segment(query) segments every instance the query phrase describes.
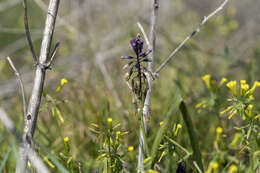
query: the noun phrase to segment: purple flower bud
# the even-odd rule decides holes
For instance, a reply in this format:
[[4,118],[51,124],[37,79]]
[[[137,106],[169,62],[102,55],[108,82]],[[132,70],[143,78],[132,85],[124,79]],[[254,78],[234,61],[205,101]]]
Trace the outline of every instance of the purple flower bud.
[[133,59],[135,57],[129,56],[121,56],[122,59]]
[[130,41],[130,43],[132,47],[136,54],[137,55],[138,55],[142,52],[143,46],[143,41],[139,35],[138,36]]
[[151,53],[153,51],[151,50],[147,50],[149,51],[142,52],[140,55],[140,57],[145,57]]

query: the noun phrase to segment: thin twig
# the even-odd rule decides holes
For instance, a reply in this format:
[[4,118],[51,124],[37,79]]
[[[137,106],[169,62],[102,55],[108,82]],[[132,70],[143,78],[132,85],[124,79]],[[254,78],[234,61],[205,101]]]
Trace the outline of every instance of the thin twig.
[[57,42],[52,53],[51,52],[51,57],[49,61],[46,65],[49,69],[52,64],[55,56],[60,45],[60,42]]
[[[50,172],[46,166],[44,164],[35,151],[31,148],[28,151],[27,156],[28,154],[29,159],[34,167],[37,169],[37,172],[45,173],[49,173]],[[14,134],[19,141],[23,140],[22,139],[20,134],[19,134],[12,121],[7,115],[5,111],[1,108],[0,109],[0,119],[5,127]]]
[[181,42],[178,46],[168,57],[155,71],[155,74],[158,74],[174,56],[185,44],[188,40],[192,38],[195,34],[199,32],[201,27],[212,17],[216,14],[223,9],[223,8],[227,3],[230,0],[225,0],[219,7],[207,16],[204,17],[202,21],[196,29],[189,35],[185,38],[183,42]]
[[10,57],[7,57],[7,59],[10,65],[15,73],[16,77],[17,76],[19,83],[21,91],[23,103],[23,106],[24,116],[26,116],[26,112],[27,112],[26,108],[27,108],[26,98],[25,94],[24,87],[20,74],[13,63]]
[[24,16],[24,28],[25,26],[26,35],[28,42],[33,58],[36,64],[38,62],[36,52],[35,54],[35,49],[34,49],[31,37],[29,26],[28,21],[27,6],[27,0],[23,0]]

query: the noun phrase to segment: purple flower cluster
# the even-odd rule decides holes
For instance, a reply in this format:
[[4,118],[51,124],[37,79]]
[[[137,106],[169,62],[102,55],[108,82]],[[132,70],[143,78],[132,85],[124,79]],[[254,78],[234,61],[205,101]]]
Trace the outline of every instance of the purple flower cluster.
[[144,98],[148,89],[147,77],[145,72],[149,72],[146,67],[145,63],[150,62],[150,60],[147,56],[151,53],[151,50],[143,51],[143,49],[144,41],[142,40],[140,35],[136,35],[138,36],[134,38],[130,41],[130,44],[132,48],[136,55],[135,57],[131,56],[122,56],[122,60],[123,59],[131,60],[124,66],[124,69],[129,67],[129,71],[126,73],[125,78],[128,82],[130,79],[133,92],[137,95],[140,100],[144,100]]

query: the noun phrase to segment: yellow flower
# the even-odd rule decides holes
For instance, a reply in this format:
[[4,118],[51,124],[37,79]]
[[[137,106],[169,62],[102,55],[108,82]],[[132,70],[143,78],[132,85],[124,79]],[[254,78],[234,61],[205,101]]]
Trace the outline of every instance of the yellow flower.
[[220,82],[218,86],[219,88],[223,86],[223,84],[227,82],[227,78],[223,77]]
[[238,170],[237,166],[233,164],[232,164],[229,169],[228,172],[229,173],[236,173]]
[[206,173],[211,173],[213,168],[214,172],[218,172],[219,165],[218,162],[214,161],[212,161],[212,163],[211,161],[207,170]]
[[212,162],[212,168],[215,170],[213,171],[217,171],[219,167],[219,166],[218,162],[214,162],[216,161]]
[[162,120],[160,123],[160,125],[161,127],[164,123]]
[[63,87],[67,82],[68,84],[68,80],[66,78],[62,78],[60,81],[60,85],[56,90],[56,92],[60,92]]
[[174,136],[177,136],[179,132],[179,131],[182,127],[182,125],[181,124],[177,124],[177,126],[174,133]]
[[109,128],[112,128],[112,120],[113,122],[112,118],[107,118],[107,121]]
[[250,101],[253,101],[254,99],[253,95],[250,95],[249,98]]
[[64,86],[67,82],[68,84],[68,80],[66,78],[62,78],[60,82],[60,85]]
[[247,95],[252,95],[254,92],[256,88],[260,87],[260,82],[256,81],[255,81],[252,88],[247,91],[246,94]]
[[202,78],[202,79],[205,83],[208,89],[210,89],[210,83],[211,75],[207,74],[208,75],[204,75]]
[[240,95],[243,96],[244,96],[246,92],[249,88],[249,86],[246,82],[246,80],[241,80],[240,83]]
[[69,142],[69,137],[65,137],[64,140],[64,142]]
[[218,134],[222,134],[223,133],[223,129],[221,127],[217,127],[216,130],[217,135]]
[[223,129],[221,127],[217,127],[216,130],[217,135],[216,136],[216,141],[219,142],[221,137],[222,132],[223,134]]
[[235,81],[231,81],[227,83],[226,86],[232,91],[234,96],[237,96],[237,86],[236,88],[237,82]]
[[247,113],[248,117],[252,117],[253,116],[252,112],[253,106],[252,104],[249,104],[247,108]]
[[129,146],[128,149],[129,152],[133,152],[134,151],[134,147],[133,146]]
[[116,134],[118,136],[120,136],[121,132],[119,131],[117,131]]
[[109,124],[112,123],[113,119],[112,121],[112,118],[108,118],[107,121]]

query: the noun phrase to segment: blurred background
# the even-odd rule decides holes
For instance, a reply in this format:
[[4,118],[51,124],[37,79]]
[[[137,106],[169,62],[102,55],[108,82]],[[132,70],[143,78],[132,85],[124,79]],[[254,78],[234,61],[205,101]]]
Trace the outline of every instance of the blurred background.
[[[56,42],[62,42],[51,71],[47,71],[44,92],[52,98],[43,97],[35,140],[47,147],[53,153],[57,152],[65,136],[70,136],[73,157],[78,159],[92,161],[97,157],[100,146],[97,141],[101,139],[88,128],[91,122],[102,126],[106,121],[107,117],[112,117],[114,121],[121,124],[121,129],[129,132],[125,139],[125,146],[133,145],[137,150],[138,142],[138,117],[134,115],[134,107],[131,102],[131,94],[123,78],[125,72],[122,68],[126,62],[119,58],[123,55],[134,55],[129,44],[130,39],[141,33],[136,23],[140,22],[149,36],[150,30],[151,0],[61,0],[53,40],[53,47]],[[150,134],[157,129],[172,100],[175,88],[179,88],[189,105],[194,105],[200,102],[199,98],[205,96],[206,90],[200,77],[210,73],[217,81],[223,77],[233,80],[246,79],[251,85],[254,80],[260,80],[259,74],[260,56],[260,23],[260,0],[246,0],[240,1],[230,0],[226,7],[206,24],[196,36],[192,38],[161,72],[159,77],[154,83],[151,105]],[[34,69],[32,58],[25,35],[23,21],[23,9],[21,0],[0,0],[0,106],[6,110],[20,131],[23,127],[22,102],[16,76],[5,59],[10,56],[22,76],[28,100],[33,83]],[[158,67],[187,35],[191,33],[198,25],[202,19],[223,2],[220,0],[164,0],[160,2],[157,32],[157,39],[155,63],[154,68]],[[33,41],[36,50],[39,54],[47,7],[49,0],[28,0],[28,7],[29,22]],[[209,112],[192,117],[196,127],[200,130],[199,139],[208,139],[205,133],[214,132],[217,123],[215,118],[209,118]],[[0,150],[4,151],[8,148],[10,135],[0,122],[1,143]],[[53,103],[60,111],[65,122],[60,121],[59,117],[52,116],[51,109]],[[62,78],[66,78],[68,82],[60,92],[55,92]],[[210,148],[211,142],[207,144],[202,144],[206,153]],[[201,122],[205,122],[208,126],[207,128],[199,126]],[[180,138],[180,143],[185,144],[185,138]],[[182,122],[181,118],[176,117],[175,122]],[[259,91],[256,95],[256,100],[260,96]]]

